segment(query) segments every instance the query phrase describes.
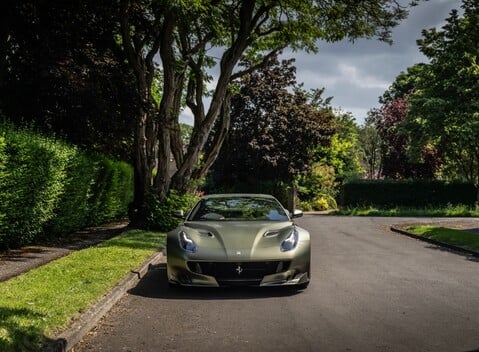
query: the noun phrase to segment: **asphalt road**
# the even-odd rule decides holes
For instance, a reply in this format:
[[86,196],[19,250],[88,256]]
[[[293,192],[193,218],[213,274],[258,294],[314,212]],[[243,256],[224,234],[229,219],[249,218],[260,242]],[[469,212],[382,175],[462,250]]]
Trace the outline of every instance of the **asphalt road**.
[[273,289],[168,289],[164,264],[155,267],[116,305],[90,334],[74,348],[74,352],[97,351],[341,351],[479,351],[479,260],[467,256],[450,252],[423,242],[388,231],[391,223],[410,222],[411,219],[305,216],[297,222],[312,234],[312,282],[308,289],[302,292]]

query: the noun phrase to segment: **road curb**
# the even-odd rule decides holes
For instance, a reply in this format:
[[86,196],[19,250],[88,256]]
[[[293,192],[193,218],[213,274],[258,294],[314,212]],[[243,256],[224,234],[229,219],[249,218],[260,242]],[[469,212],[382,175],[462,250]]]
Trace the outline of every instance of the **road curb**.
[[477,251],[462,247],[446,243],[432,239],[422,236],[416,235],[410,232],[404,230],[394,225],[390,227],[390,230],[397,233],[408,236],[412,238],[416,239],[433,244],[438,246],[447,248],[454,251],[465,253],[472,255],[476,257],[479,257],[479,252]]
[[151,266],[165,261],[165,256],[161,251],[154,254],[142,264],[139,270],[131,271],[131,273],[113,288],[94,305],[84,313],[70,325],[68,329],[64,331],[59,335],[49,339],[49,340],[42,349],[42,352],[67,352],[71,350],[99,321],[120,299],[127,291],[135,286],[138,282],[149,270]]

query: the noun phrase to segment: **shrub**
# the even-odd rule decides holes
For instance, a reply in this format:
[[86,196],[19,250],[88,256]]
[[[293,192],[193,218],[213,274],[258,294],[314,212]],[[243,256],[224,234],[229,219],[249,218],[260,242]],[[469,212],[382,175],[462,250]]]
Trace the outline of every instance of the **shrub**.
[[415,180],[355,180],[344,184],[341,191],[340,204],[347,207],[365,206],[394,207],[399,206],[414,207],[439,206],[463,204],[466,205],[474,205],[477,193],[476,187],[472,183],[462,182],[454,182]]
[[92,195],[92,186],[96,180],[96,173],[88,156],[77,148],[76,147],[68,157],[66,169],[67,175],[65,179],[64,190],[56,210],[56,216],[48,223],[46,232],[56,234],[75,230],[90,224],[89,217],[92,210],[89,206],[89,200]]
[[25,244],[31,241],[42,232],[43,226],[54,216],[54,212],[63,189],[63,184],[65,177],[65,155],[67,151],[64,144],[57,144],[47,138],[36,135],[29,131],[15,131],[11,128],[5,130],[5,157],[4,166],[9,173],[0,191],[2,195],[1,209],[0,213],[4,214],[4,220],[0,227],[0,233],[4,234],[4,246],[17,246]]
[[[6,159],[7,159],[5,151],[5,146],[6,146],[4,134],[2,133],[0,136],[0,192],[6,191],[6,183],[8,175],[6,164]],[[0,249],[2,243],[6,241],[5,227],[6,219],[7,199],[6,194],[1,193],[0,198]]]
[[69,156],[65,189],[56,211],[56,215],[48,225],[48,232],[55,234],[72,231],[87,226],[94,225],[126,215],[128,206],[133,197],[133,171],[131,166],[123,162],[110,160],[100,155],[91,156],[75,147],[75,153]]
[[148,196],[147,207],[147,227],[153,229],[165,232],[172,230],[180,223],[180,219],[173,216],[174,212],[178,210],[189,211],[199,199],[198,195],[188,194],[181,195],[172,189],[164,202],[161,202],[155,194],[151,194]]
[[316,198],[313,203],[313,209],[316,210],[324,210],[333,209],[337,208],[337,204],[334,198],[331,196],[327,194],[323,194]]
[[98,223],[113,219],[119,216],[127,213],[128,205],[131,201],[133,197],[133,171],[130,165],[123,162],[113,161],[103,156],[97,155],[94,161],[93,166],[95,174],[95,181],[92,188],[92,194],[89,206],[91,210],[88,222],[91,224]]
[[[315,163],[308,174],[299,176],[297,179],[298,183],[298,196],[301,200],[302,209],[321,210],[333,209],[337,207],[337,205],[334,197],[337,195],[337,190],[336,177],[334,168],[323,163]],[[304,204],[309,204],[305,209]]]
[[115,218],[125,214],[133,193],[133,172],[131,166],[122,162],[112,161],[103,156],[91,156],[77,148],[50,137],[41,136],[29,130],[17,130],[6,124],[0,124],[0,248],[16,247],[30,243],[42,236],[50,237]]

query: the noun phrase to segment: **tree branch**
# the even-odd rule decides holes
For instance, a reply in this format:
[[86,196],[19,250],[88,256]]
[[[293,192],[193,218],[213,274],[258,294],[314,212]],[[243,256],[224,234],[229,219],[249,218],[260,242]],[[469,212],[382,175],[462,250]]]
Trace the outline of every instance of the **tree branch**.
[[285,46],[282,47],[274,50],[270,52],[270,53],[263,57],[263,60],[259,63],[253,66],[252,66],[245,70],[237,72],[236,73],[231,75],[231,77],[230,81],[234,81],[234,80],[244,76],[264,67],[265,67],[270,59],[275,56],[282,51],[285,47]]

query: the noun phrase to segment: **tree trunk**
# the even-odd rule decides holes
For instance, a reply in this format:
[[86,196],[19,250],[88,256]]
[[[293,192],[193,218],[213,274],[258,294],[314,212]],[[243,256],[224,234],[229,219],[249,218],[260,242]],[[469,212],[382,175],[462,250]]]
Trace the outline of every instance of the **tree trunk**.
[[[240,13],[241,27],[234,43],[222,56],[220,75],[207,114],[205,113],[202,101],[203,97],[204,77],[195,70],[193,57],[180,61],[175,58],[175,29],[178,22],[174,8],[164,10],[158,38],[146,57],[133,45],[135,38],[130,36],[129,32],[131,28],[127,19],[129,0],[123,0],[121,4],[123,45],[129,61],[137,76],[139,92],[145,92],[151,103],[151,75],[154,70],[152,62],[154,49],[157,45],[162,63],[163,85],[161,101],[157,114],[153,116],[151,109],[147,109],[140,119],[135,135],[136,150],[135,163],[135,199],[134,204],[139,220],[147,214],[142,214],[147,194],[153,190],[161,202],[166,199],[171,188],[183,193],[188,191],[192,178],[201,177],[207,172],[219,150],[229,127],[229,114],[224,113],[229,105],[225,100],[234,67],[247,46],[251,29],[255,1],[247,0],[242,3]],[[196,105],[192,110],[195,116],[195,124],[189,146],[185,156],[181,144],[178,120],[186,70],[186,65],[196,73],[189,76],[191,87],[195,87]],[[221,114],[222,124],[214,140],[213,146],[205,157],[205,164],[196,172],[199,161],[214,125]],[[170,166],[170,158],[174,159],[177,169],[173,176]],[[151,180],[155,165],[158,169],[152,185]]]
[[[122,44],[127,60],[135,75],[137,88],[139,108],[136,118],[136,127],[134,133],[134,141],[135,145],[134,156],[134,200],[130,207],[129,212],[130,220],[133,224],[142,227],[146,218],[145,205],[153,183],[153,171],[157,165],[158,124],[155,118],[156,104],[151,94],[151,90],[155,67],[154,69],[153,59],[158,49],[159,44],[156,40],[152,45],[149,52],[145,55],[142,48],[135,45],[137,41],[137,37],[131,35],[130,10],[130,2],[127,0],[120,1],[120,26],[122,38]],[[154,25],[159,25],[156,21]]]
[[[228,86],[232,76],[233,70],[247,46],[252,23],[252,16],[254,9],[255,1],[244,1],[241,6],[240,16],[241,26],[236,40],[229,49],[226,50],[222,56],[220,66],[220,73],[216,87],[206,116],[201,108],[196,111],[193,109],[195,116],[195,127],[191,139],[189,147],[182,164],[178,168],[173,180],[171,187],[182,192],[186,192],[193,175],[195,169],[198,165],[201,153],[204,152],[204,148],[210,133],[223,107],[227,106],[225,102],[228,92]],[[205,169],[205,173],[213,162],[209,160]],[[220,146],[224,139],[224,137],[217,140]],[[204,174],[199,171],[198,175]]]

